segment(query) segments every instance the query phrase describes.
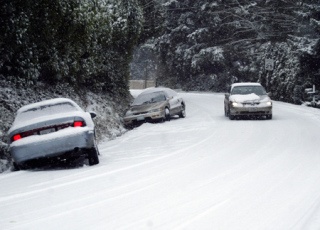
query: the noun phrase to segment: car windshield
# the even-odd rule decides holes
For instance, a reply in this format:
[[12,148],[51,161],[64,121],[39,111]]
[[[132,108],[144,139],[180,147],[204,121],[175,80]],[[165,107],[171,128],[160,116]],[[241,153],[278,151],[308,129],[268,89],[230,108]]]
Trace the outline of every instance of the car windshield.
[[163,92],[151,92],[153,93],[144,94],[140,94],[134,101],[132,105],[137,105],[150,104],[159,102],[167,100]]
[[78,111],[78,108],[68,102],[64,102],[62,103],[52,104],[42,105],[38,107],[31,108],[18,114],[17,113],[16,121],[28,120],[33,118],[38,117],[46,116],[55,114],[64,113],[75,111]]
[[253,93],[257,95],[266,95],[266,91],[265,90],[262,86],[235,86],[231,91],[231,95],[244,95]]

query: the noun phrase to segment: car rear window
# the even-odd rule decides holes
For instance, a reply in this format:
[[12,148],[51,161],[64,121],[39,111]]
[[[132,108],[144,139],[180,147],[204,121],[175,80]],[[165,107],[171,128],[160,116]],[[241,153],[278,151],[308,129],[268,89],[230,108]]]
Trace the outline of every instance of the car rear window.
[[16,115],[16,121],[28,120],[32,118],[45,116],[63,113],[66,113],[74,111],[79,111],[79,109],[72,104],[68,102],[63,102],[61,103],[42,105],[38,107],[34,107],[20,113]]

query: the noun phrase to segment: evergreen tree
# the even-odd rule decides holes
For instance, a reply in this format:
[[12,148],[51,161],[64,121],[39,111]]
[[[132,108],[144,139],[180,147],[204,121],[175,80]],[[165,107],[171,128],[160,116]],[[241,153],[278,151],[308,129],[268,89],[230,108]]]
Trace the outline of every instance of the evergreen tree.
[[[274,99],[298,103],[301,90],[295,85],[310,81],[301,77],[302,66],[309,62],[300,57],[311,55],[313,59],[317,60],[317,54],[316,43],[319,37],[319,3],[313,0],[299,1],[270,0],[266,1],[235,0],[229,1],[218,0],[214,1],[201,0],[197,1],[188,1],[177,0],[164,2],[166,17],[164,34],[156,39],[155,51],[158,55],[160,61],[158,71],[158,81],[163,85],[193,90],[197,89],[223,91],[234,81],[261,81],[274,95]],[[274,71],[265,71],[265,61],[268,57],[274,61]],[[310,74],[314,76],[318,69],[315,65]]]
[[24,79],[26,83],[31,84],[37,81],[44,81],[51,84],[60,81],[70,82],[77,88],[89,87],[94,90],[102,90],[114,93],[128,94],[129,65],[133,49],[137,44],[141,34],[143,19],[142,9],[138,0],[124,0],[120,1],[106,0],[72,0],[68,1],[56,0],[1,0],[0,25],[1,32],[0,39],[0,74],[9,79],[19,78]]

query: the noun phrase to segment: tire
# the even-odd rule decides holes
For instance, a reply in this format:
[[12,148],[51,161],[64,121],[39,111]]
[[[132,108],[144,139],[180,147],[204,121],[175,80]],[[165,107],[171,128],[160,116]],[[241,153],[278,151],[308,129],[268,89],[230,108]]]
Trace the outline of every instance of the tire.
[[15,162],[13,162],[13,171],[20,171],[21,169],[21,167]]
[[97,148],[95,147],[91,148],[88,152],[88,158],[89,164],[90,166],[99,164],[99,160],[98,156],[99,152]]
[[99,154],[100,156],[100,153],[97,145],[96,138],[94,141],[94,146],[96,150],[98,156]]
[[179,114],[180,119],[181,118],[185,118],[186,116],[185,105],[183,104],[181,104],[182,109]]
[[224,112],[226,112],[226,116],[229,117],[230,120],[234,120],[235,119],[235,115],[231,115],[230,112],[230,108],[227,108],[229,109]]
[[268,115],[266,115],[266,119],[271,120],[272,118],[272,114]]
[[235,115],[231,115],[229,111],[228,115],[230,120],[234,120],[235,119]]
[[170,115],[170,111],[168,107],[166,107],[165,110],[165,116],[164,120],[166,121],[170,121],[171,117]]

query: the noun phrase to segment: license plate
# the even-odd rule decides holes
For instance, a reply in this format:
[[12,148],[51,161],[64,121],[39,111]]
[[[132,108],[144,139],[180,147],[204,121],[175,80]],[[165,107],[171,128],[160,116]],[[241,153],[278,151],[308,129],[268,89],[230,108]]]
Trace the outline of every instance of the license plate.
[[50,133],[55,132],[55,129],[54,128],[50,128],[48,129],[42,130],[39,132],[41,136],[42,135]]
[[249,112],[253,112],[257,111],[257,108],[253,107],[255,108],[249,108]]
[[141,121],[145,119],[144,116],[139,116],[138,118],[137,116],[137,121]]

